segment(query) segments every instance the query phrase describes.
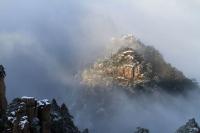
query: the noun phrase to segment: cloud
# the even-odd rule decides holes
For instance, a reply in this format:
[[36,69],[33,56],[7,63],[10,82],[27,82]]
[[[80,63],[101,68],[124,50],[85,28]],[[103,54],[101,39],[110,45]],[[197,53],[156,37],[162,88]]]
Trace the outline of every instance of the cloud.
[[[56,0],[58,1],[50,0],[21,0],[17,1],[8,0],[4,1],[0,1],[0,63],[5,65],[7,74],[6,80],[7,86],[7,93],[9,100],[21,95],[35,96],[39,98],[55,98],[61,101],[66,101],[71,108],[78,96],[80,87],[74,78],[76,74],[99,57],[103,56],[105,48],[109,43],[111,37],[129,33],[133,33],[147,45],[152,45],[164,54],[164,58],[174,66],[183,71],[187,76],[200,80],[199,72],[200,62],[198,59],[200,47],[199,43],[200,25],[199,27],[200,17],[199,15],[200,7],[198,0],[193,0],[189,1],[183,0],[142,0],[138,1],[134,0],[103,0],[99,1],[91,0]],[[151,106],[147,104],[146,107],[140,107],[140,105],[123,97],[121,101],[128,103],[115,108],[119,114],[110,120],[117,121],[123,119],[128,121],[115,122],[115,126],[123,125],[132,131],[132,125],[140,125],[152,129],[155,124],[148,124],[153,121],[157,121],[160,126],[164,128],[165,122],[160,124],[160,117],[169,122],[175,123],[173,127],[180,125],[191,116],[199,116],[195,105],[200,105],[193,100],[173,99],[172,103],[176,105],[165,106],[160,103]],[[180,105],[181,109],[187,112],[179,114],[180,109],[175,108]],[[89,117],[84,119],[90,121],[90,115],[83,111],[83,114]],[[128,113],[135,113],[130,120]],[[89,127],[94,123],[86,123],[85,127]],[[134,106],[138,107],[139,114],[134,112],[138,110]],[[173,115],[177,119],[171,119]],[[146,117],[136,117],[144,115]],[[116,94],[115,98],[120,96]],[[85,123],[78,123],[81,125]]]
[[[195,117],[199,123],[199,113],[198,108],[199,104],[198,99],[199,91],[192,92],[186,96],[181,95],[177,95],[176,97],[170,95],[163,92],[152,95],[139,95],[132,97],[128,97],[120,87],[119,90],[109,90],[105,91],[97,90],[91,93],[94,95],[91,95],[82,93],[79,95],[79,99],[73,111],[76,121],[81,128],[88,127],[91,132],[99,133],[104,132],[109,132],[122,133],[120,132],[128,133],[133,132],[138,126],[148,128],[152,132],[158,133],[160,132],[165,133],[174,132],[189,119]],[[98,93],[98,95],[94,94]]]
[[26,49],[32,45],[34,44],[38,44],[34,41],[34,39],[30,38],[32,37],[26,34],[23,34],[15,32],[11,33],[7,32],[4,33],[0,33],[0,41],[1,47],[0,51],[1,55],[3,55],[0,57],[2,58],[6,58],[2,56],[6,56],[6,57],[11,56],[13,56],[14,53],[16,49],[20,48],[20,50],[26,52],[26,50],[24,49]]

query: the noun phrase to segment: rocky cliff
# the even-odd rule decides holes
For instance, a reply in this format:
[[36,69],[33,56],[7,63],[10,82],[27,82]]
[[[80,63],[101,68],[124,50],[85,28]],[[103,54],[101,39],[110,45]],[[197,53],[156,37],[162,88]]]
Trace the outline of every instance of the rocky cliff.
[[4,84],[4,79],[6,75],[5,70],[4,72],[4,68],[1,64],[0,67],[0,112],[4,112],[6,110],[7,102],[5,92],[6,94],[5,90],[6,92],[5,82]]
[[6,75],[5,70],[4,72],[4,68],[1,64],[0,67],[0,131],[1,133],[4,129],[4,127],[6,119],[7,119],[5,114],[7,106],[7,102],[5,92],[6,94],[5,90],[6,91],[4,80],[4,79]]
[[92,87],[97,86],[111,86],[115,85],[123,87],[140,88],[152,87],[153,88],[160,87],[165,89],[176,90],[182,90],[189,87],[194,85],[190,79],[186,78],[182,72],[173,67],[168,63],[164,59],[160,53],[155,48],[151,46],[147,46],[142,43],[132,35],[126,35],[119,38],[112,38],[112,48],[111,55],[107,57],[98,60],[92,65],[88,68],[83,71],[82,76],[82,83]]
[[22,98],[17,98],[15,99],[8,105],[6,114],[7,120],[5,126],[4,132],[7,133],[81,133],[79,130],[74,124],[72,120],[73,118],[69,113],[68,109],[64,103],[60,107],[56,102],[56,100],[52,100],[52,102],[50,102],[46,99],[42,100],[38,100],[32,97],[20,97]]
[[192,119],[191,119],[184,125],[179,128],[176,132],[177,133],[200,133],[200,128],[198,124],[195,120],[194,118]]
[[[73,118],[70,114],[66,105],[64,103],[60,106],[59,106],[54,98],[51,103],[48,99],[41,100],[37,100],[36,98],[32,97],[26,97],[26,96],[19,98],[15,98],[11,103],[7,105],[6,97],[5,92],[6,91],[5,86],[4,80],[5,74],[4,68],[1,64],[0,67],[0,133],[81,133],[79,129],[75,126],[73,122]],[[88,133],[87,129],[82,132],[84,133]]]

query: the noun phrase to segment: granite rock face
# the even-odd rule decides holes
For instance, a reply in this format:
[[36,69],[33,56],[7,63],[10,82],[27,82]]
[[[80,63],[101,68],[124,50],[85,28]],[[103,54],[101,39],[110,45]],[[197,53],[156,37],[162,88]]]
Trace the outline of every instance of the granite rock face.
[[113,46],[115,50],[111,52],[111,56],[106,57],[98,60],[92,65],[88,68],[83,71],[81,76],[82,78],[82,83],[86,85],[91,87],[100,86],[116,86],[136,88],[157,87],[157,86],[166,89],[176,90],[180,90],[188,87],[194,85],[190,79],[186,78],[182,72],[173,67],[168,63],[164,59],[160,53],[154,47],[145,45],[137,39],[132,35],[126,35],[119,38],[113,38],[112,41],[114,46]]
[[42,100],[38,100],[32,97],[24,97],[20,98],[15,99],[8,105],[6,114],[7,118],[7,124],[4,132],[7,133],[80,133],[79,129],[75,126],[72,120],[73,117],[70,115],[66,105],[63,104],[61,107],[57,105],[56,101],[54,99],[51,103],[46,99]]
[[[74,125],[73,120],[72,121],[73,117],[70,114],[66,105],[64,104],[63,103],[60,107],[56,102],[56,100],[52,100],[52,102],[50,102],[46,99],[42,100],[39,100],[35,99],[37,98],[24,96],[20,98],[16,98],[8,105],[7,106],[6,94],[5,96],[6,90],[4,81],[5,73],[4,68],[1,64],[0,67],[0,133],[81,133],[78,128]],[[87,129],[82,132],[87,133],[88,131]]]

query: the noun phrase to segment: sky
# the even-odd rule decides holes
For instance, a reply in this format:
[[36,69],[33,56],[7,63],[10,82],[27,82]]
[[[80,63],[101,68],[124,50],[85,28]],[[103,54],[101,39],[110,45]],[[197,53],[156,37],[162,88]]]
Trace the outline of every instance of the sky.
[[9,101],[15,97],[24,95],[33,96],[40,98],[55,98],[60,101],[67,100],[68,104],[75,98],[71,98],[76,94],[76,90],[74,78],[88,63],[92,63],[95,59],[102,56],[105,49],[109,44],[111,37],[118,37],[122,35],[132,33],[144,43],[153,46],[161,52],[166,60],[181,71],[190,78],[194,78],[200,82],[200,76],[199,72],[200,64],[199,56],[200,50],[200,14],[200,2],[197,0],[132,0],[81,0],[20,0],[16,1],[10,0],[0,0],[0,64],[4,64],[7,74],[6,80],[7,90],[7,96]]

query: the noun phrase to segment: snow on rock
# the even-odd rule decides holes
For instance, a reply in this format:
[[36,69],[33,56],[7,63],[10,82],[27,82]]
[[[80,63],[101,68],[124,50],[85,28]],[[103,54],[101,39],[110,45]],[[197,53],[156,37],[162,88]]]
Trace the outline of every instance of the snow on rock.
[[[81,83],[90,87],[95,88],[108,86],[110,87],[114,86],[127,87],[135,92],[136,90],[143,91],[149,91],[154,92],[153,88],[157,87],[161,90],[165,90],[169,92],[182,92],[188,89],[195,88],[199,88],[192,80],[188,78],[180,71],[164,60],[164,59],[158,50],[151,46],[146,46],[135,37],[131,34],[127,34],[122,36],[118,38],[112,38],[112,44],[109,56],[103,57],[97,60],[93,65],[89,65],[82,73],[81,76],[82,80]],[[124,79],[117,77],[123,77]],[[150,87],[152,89],[146,89]]]
[[50,103],[48,99],[43,99],[45,100],[41,100],[37,101],[38,106],[43,106],[50,105]]
[[36,99],[34,97],[22,96],[21,99]]
[[21,117],[19,124],[20,128],[23,130],[25,127],[26,126],[29,124],[28,119],[28,117],[26,116],[22,116],[24,117]]
[[64,103],[62,106],[58,106],[55,100],[53,100],[51,104],[48,99],[38,100],[33,97],[22,96],[24,97],[14,99],[8,106],[7,109],[6,115],[7,117],[7,121],[8,125],[6,131],[9,131],[15,133],[27,133],[32,132],[37,133],[41,132],[42,133],[47,133],[54,132],[59,133],[65,131],[63,132],[74,133],[81,133],[78,129],[74,124],[72,120],[73,117],[69,114],[68,109]]

